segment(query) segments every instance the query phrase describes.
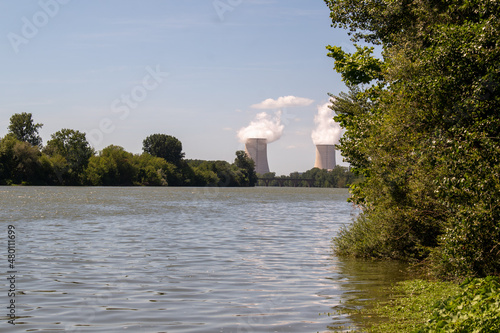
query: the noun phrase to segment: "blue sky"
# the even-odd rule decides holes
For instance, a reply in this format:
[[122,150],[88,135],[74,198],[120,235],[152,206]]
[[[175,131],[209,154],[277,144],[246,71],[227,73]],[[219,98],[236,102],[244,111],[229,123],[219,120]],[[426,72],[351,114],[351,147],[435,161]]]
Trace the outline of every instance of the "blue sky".
[[308,170],[314,166],[315,150],[311,137],[317,107],[328,101],[328,92],[336,94],[345,89],[339,75],[332,70],[333,60],[326,56],[326,44],[339,45],[350,51],[351,44],[345,31],[331,28],[328,9],[322,0],[95,0],[50,0],[30,1],[0,1],[0,63],[2,68],[0,110],[0,137],[6,134],[10,116],[15,113],[31,112],[36,122],[45,124],[40,132],[44,142],[49,140],[51,134],[63,128],[85,131],[90,142],[98,150],[110,144],[118,145],[133,153],[140,153],[143,139],[153,133],[163,133],[175,136],[182,142],[186,158],[234,161],[235,150],[245,149],[236,134],[239,129],[246,126],[262,111],[273,115],[278,109],[259,109],[254,106],[268,99],[292,96],[313,100],[312,104],[280,107],[284,128],[282,137],[268,146],[269,168],[279,174]]

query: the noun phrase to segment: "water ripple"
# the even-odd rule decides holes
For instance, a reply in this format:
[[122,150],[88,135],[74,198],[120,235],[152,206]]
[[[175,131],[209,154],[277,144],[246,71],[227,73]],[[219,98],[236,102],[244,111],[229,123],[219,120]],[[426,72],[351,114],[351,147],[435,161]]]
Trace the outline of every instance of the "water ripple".
[[[354,211],[346,201],[348,191],[335,189],[284,189],[273,188],[235,189],[163,188],[101,188],[14,187],[1,189],[0,196],[2,207],[0,219],[4,225],[14,224],[18,230],[19,308],[16,329],[21,332],[233,332],[326,332],[333,321],[329,316],[318,316],[338,305],[347,292],[338,286],[341,278],[330,252],[330,241],[342,224],[350,223]],[[340,318],[341,323],[349,323],[349,318]]]

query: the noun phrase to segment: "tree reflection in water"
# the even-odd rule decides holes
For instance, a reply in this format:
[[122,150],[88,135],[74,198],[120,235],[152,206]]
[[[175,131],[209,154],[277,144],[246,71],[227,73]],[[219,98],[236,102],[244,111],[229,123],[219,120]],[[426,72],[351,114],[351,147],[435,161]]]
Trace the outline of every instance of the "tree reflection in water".
[[[408,264],[395,261],[381,261],[354,259],[337,259],[336,265],[332,267],[332,276],[330,279],[335,280],[341,289],[341,303],[334,306],[329,314],[332,318],[333,322],[327,329],[337,332],[344,331],[364,331],[364,328],[371,326],[371,323],[383,321],[384,318],[372,315],[369,311],[364,311],[361,315],[360,310],[373,308],[376,303],[387,302],[392,295],[389,287],[399,281],[412,278],[412,274],[409,270]],[[346,324],[347,319],[352,324]]]

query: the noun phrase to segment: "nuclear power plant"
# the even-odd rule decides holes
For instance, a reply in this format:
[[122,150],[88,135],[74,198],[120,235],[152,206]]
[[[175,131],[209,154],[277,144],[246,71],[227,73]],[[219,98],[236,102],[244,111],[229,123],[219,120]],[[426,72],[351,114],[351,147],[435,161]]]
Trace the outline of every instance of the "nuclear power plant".
[[[267,144],[274,142],[280,139],[283,132],[284,126],[281,122],[281,111],[277,111],[274,117],[266,112],[262,112],[256,115],[249,125],[240,129],[237,133],[240,142],[245,144],[245,149],[247,156],[253,160],[255,164],[255,171],[261,175],[270,172],[267,154]],[[316,128],[312,131],[311,136],[312,140],[316,147],[316,158],[314,167],[330,171],[336,167],[336,153],[335,146],[339,141],[342,130],[339,124],[334,121],[330,102],[318,106],[318,114],[314,116],[314,121]]]
[[315,167],[321,169],[332,170],[336,166],[335,149],[334,145],[320,144],[316,146],[316,156]]
[[267,139],[259,138],[251,138],[246,140],[245,146],[245,150],[247,154],[255,163],[255,169],[256,173],[261,174],[269,173],[269,169],[267,157]]

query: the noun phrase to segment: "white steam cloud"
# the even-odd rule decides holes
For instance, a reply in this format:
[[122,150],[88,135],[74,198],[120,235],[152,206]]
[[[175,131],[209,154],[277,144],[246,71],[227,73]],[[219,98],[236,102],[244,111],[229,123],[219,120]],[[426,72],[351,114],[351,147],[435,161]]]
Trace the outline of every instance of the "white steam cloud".
[[280,97],[276,100],[270,98],[265,100],[262,102],[257,104],[251,105],[252,108],[259,109],[279,109],[288,107],[292,107],[307,106],[313,103],[314,101],[310,99],[306,98],[299,97],[293,96],[283,96],[285,97]]
[[315,145],[324,144],[329,144],[331,145],[339,143],[341,133],[341,129],[340,125],[333,120],[333,111],[329,107],[332,103],[326,103],[326,104],[318,106],[318,114],[314,116],[314,121],[317,126],[315,130],[314,129],[311,136]]
[[241,142],[244,143],[251,138],[263,138],[267,139],[267,142],[270,143],[279,139],[283,132],[284,126],[281,122],[281,111],[277,111],[273,117],[265,112],[262,112],[256,115],[255,119],[246,127],[240,129],[237,134],[238,137]]

